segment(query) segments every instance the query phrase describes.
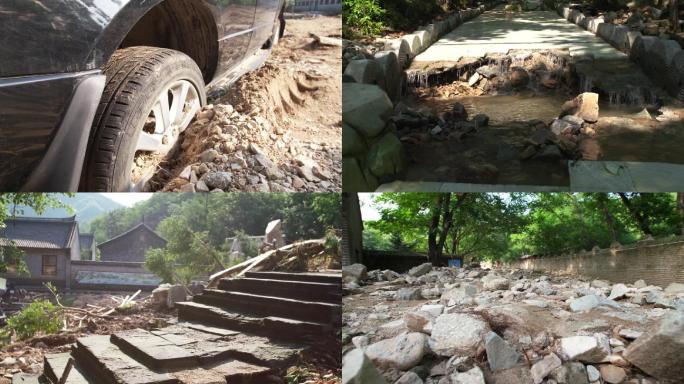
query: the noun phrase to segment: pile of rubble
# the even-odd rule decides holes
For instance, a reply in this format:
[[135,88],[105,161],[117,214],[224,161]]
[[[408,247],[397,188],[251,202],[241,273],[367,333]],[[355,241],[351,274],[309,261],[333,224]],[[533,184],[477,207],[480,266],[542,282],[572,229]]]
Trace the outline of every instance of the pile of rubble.
[[327,171],[335,167],[331,160],[339,149],[329,147],[324,143],[303,145],[286,129],[272,125],[269,121],[256,114],[246,115],[237,111],[229,104],[209,105],[197,115],[197,119],[184,133],[180,147],[182,154],[179,158],[171,155],[163,167],[172,170],[168,173],[158,172],[151,185],[164,185],[164,191],[202,192],[215,191],[234,191],[239,190],[265,192],[332,191],[337,188],[339,174]]
[[640,280],[632,284],[575,278],[557,279],[529,271],[473,268],[434,268],[429,264],[420,265],[401,275],[389,270],[367,272],[364,265],[356,264],[344,268],[343,327],[343,383],[456,384],[586,384],[609,383],[650,384],[679,382],[684,375],[684,284],[673,283],[664,289]]
[[400,136],[400,141],[414,143],[427,142],[433,140],[460,140],[467,135],[476,132],[478,128],[486,127],[489,122],[489,117],[484,114],[477,114],[468,121],[468,113],[465,107],[460,103],[454,103],[451,110],[439,116],[435,116],[424,112],[421,112],[410,109],[400,102],[395,109],[396,115],[390,119],[395,125]]

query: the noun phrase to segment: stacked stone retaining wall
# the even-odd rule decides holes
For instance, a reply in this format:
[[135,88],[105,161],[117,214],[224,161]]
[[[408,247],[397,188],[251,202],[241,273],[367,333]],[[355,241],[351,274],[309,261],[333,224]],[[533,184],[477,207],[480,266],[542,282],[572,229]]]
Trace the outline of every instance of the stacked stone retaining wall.
[[674,282],[684,283],[684,236],[660,241],[640,242],[630,246],[619,247],[612,249],[599,249],[568,255],[545,257],[532,257],[512,263],[512,267],[541,271],[546,274],[559,275],[579,275],[594,279],[604,279],[614,282],[633,282],[640,279],[645,280],[647,284],[666,286]]
[[557,9],[559,15],[571,22],[602,38],[616,48],[629,55],[630,59],[639,65],[642,70],[649,76],[654,83],[666,89],[671,96],[684,100],[684,51],[676,41],[663,37],[642,35],[642,32],[631,30],[627,25],[617,25],[606,22],[603,16],[595,17],[588,17],[578,10],[565,5],[560,5]]

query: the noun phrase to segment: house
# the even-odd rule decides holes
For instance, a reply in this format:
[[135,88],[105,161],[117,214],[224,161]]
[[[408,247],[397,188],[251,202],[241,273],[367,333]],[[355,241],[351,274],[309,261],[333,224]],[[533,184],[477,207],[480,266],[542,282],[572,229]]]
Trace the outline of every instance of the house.
[[96,246],[100,252],[100,261],[107,261],[130,262],[139,262],[141,263],[145,261],[145,254],[147,250],[157,248],[164,248],[166,245],[166,240],[159,236],[149,227],[146,224],[142,223],[107,241]]
[[79,239],[81,260],[96,260],[96,249],[95,242],[93,234],[89,234],[81,233],[79,235]]
[[289,11],[296,12],[317,12],[337,14],[342,12],[342,0],[296,0],[293,7],[288,9]]
[[70,287],[71,261],[80,259],[80,247],[78,225],[74,216],[65,218],[31,218],[19,217],[7,219],[4,223],[5,227],[0,230],[0,246],[6,246],[12,244],[24,252],[23,256],[28,270],[28,274],[21,274],[12,266],[8,266],[8,272],[0,274],[0,276],[20,285],[40,285],[45,282],[51,281],[57,285]]

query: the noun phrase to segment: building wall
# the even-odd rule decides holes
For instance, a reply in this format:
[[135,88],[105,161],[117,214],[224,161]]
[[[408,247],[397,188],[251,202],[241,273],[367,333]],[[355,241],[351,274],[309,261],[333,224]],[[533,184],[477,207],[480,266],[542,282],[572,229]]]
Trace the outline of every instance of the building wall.
[[165,242],[161,239],[147,231],[143,230],[138,230],[129,233],[106,244],[100,244],[99,248],[101,253],[101,261],[145,262],[145,254],[148,249],[157,248],[164,248]]
[[[69,287],[69,281],[65,278],[68,276],[69,264],[68,260],[70,253],[66,250],[41,249],[21,248],[25,253],[24,257],[30,276],[20,276],[15,274],[5,273],[0,275],[0,277],[6,278],[15,285],[41,285],[45,282],[52,282],[56,285],[62,287]],[[54,276],[42,276],[42,255],[57,255],[57,274]]]
[[292,12],[312,12],[314,11],[326,13],[342,13],[342,0],[296,0],[295,4],[292,8]]
[[597,249],[576,254],[551,257],[536,257],[518,261],[512,264],[515,267],[533,270],[540,270],[547,274],[564,275],[582,275],[591,278],[605,279],[614,282],[632,283],[637,280],[642,279],[648,284],[665,286],[673,282],[684,283],[684,238],[680,237],[659,242],[645,242],[618,249]]

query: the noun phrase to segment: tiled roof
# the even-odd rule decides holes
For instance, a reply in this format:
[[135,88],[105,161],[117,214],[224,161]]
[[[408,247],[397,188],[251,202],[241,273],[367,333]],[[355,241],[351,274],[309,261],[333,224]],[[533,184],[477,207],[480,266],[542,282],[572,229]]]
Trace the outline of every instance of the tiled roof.
[[77,223],[74,217],[65,218],[27,218],[21,217],[6,219],[4,223],[5,227],[0,229],[0,245],[6,245],[13,241],[18,247],[29,248],[58,249],[63,249],[70,248],[73,240],[72,234],[77,230]]

